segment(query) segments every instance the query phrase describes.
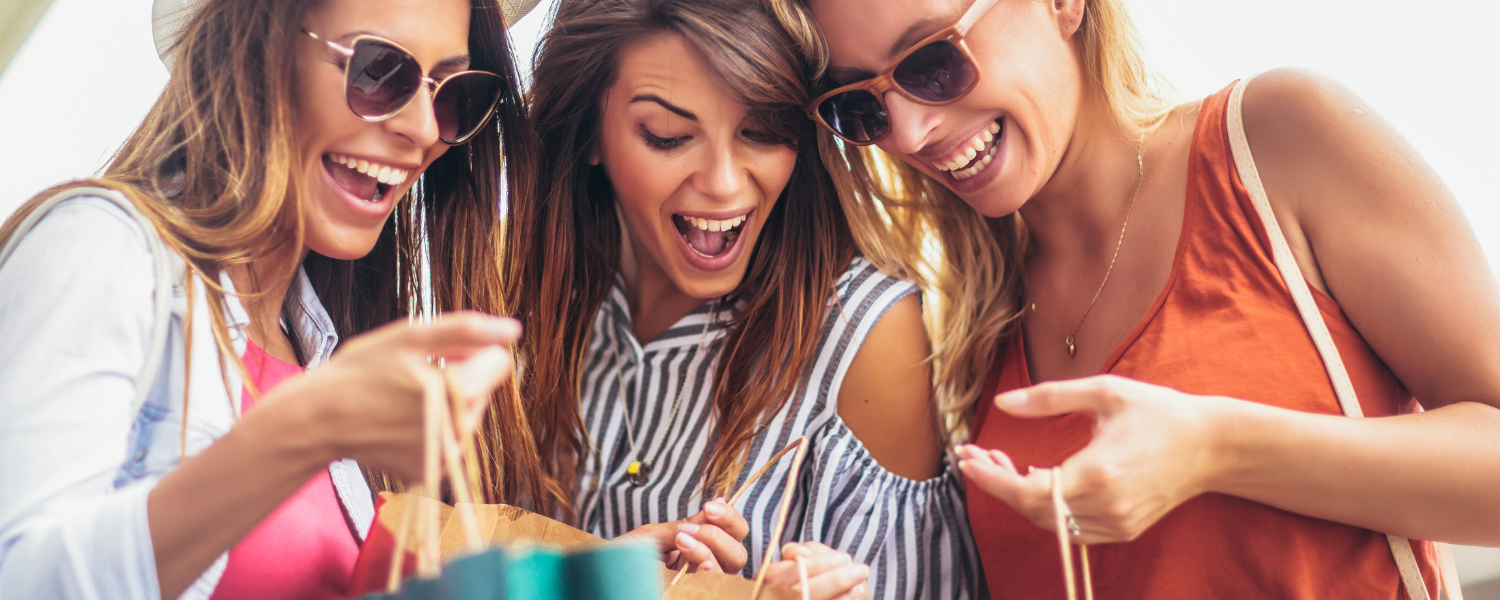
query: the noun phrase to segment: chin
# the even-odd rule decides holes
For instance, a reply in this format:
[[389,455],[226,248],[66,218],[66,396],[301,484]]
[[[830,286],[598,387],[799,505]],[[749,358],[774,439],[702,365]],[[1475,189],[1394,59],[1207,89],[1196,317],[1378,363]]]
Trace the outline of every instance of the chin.
[[351,261],[365,257],[372,251],[378,240],[378,231],[371,235],[367,234],[344,236],[336,240],[318,239],[311,235],[307,236],[305,243],[308,249],[313,252],[331,259]]

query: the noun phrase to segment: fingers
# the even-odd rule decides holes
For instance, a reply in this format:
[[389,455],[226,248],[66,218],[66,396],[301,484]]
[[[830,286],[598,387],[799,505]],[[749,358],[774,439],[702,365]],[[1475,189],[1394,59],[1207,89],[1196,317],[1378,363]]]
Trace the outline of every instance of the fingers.
[[729,536],[738,542],[743,542],[748,533],[749,528],[746,519],[736,510],[725,502],[723,498],[719,498],[705,504],[702,513],[706,518],[708,523],[716,526]]
[[715,525],[685,522],[678,525],[678,532],[675,539],[676,547],[683,559],[694,565],[699,570],[714,570],[731,573],[736,573],[742,570],[748,558],[748,552],[742,543]]
[[1119,404],[1122,389],[1130,385],[1129,380],[1112,376],[1097,376],[1080,379],[1049,382],[1027,388],[1021,388],[998,395],[995,399],[996,406],[1007,413],[1022,417],[1044,417],[1076,412],[1107,412]]
[[808,596],[817,599],[863,598],[868,596],[867,580],[870,572],[868,566],[855,562],[846,554],[816,543],[787,544],[783,549],[784,560],[774,563],[767,570],[767,581],[801,591],[802,584],[795,559],[801,557],[808,574]]
[[717,559],[711,547],[697,539],[695,535],[703,533],[703,529],[711,527],[698,525],[684,522],[680,524],[678,530],[673,539],[676,548],[679,554],[679,560],[693,566],[695,572],[724,572]]
[[446,379],[450,392],[462,400],[461,414],[455,415],[463,432],[473,431],[489,404],[492,392],[511,377],[514,371],[514,360],[510,349],[498,346],[490,346],[464,359],[446,361]]
[[512,346],[519,340],[521,335],[521,324],[513,319],[469,311],[445,313],[432,323],[423,325],[410,326],[407,339],[418,349],[433,356],[462,358],[486,346]]

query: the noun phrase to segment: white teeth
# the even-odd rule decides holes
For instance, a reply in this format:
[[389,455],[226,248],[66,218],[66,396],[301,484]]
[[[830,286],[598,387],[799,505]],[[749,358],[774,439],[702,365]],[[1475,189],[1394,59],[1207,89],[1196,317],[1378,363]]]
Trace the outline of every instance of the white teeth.
[[974,176],[992,162],[994,155],[994,151],[986,154],[978,161],[968,168],[961,171],[952,172],[951,175],[954,179],[961,181]]
[[704,231],[715,232],[727,232],[737,227],[746,221],[747,217],[744,215],[726,220],[713,220],[685,215],[681,215],[687,222],[696,228]]
[[[968,145],[959,150],[946,161],[935,164],[939,169],[950,172],[957,179],[961,173],[973,171],[977,167],[982,166],[978,163],[970,164],[976,157],[986,153],[988,145],[995,140],[995,135],[1000,131],[1000,125],[996,122],[991,122],[987,127],[970,139]],[[956,171],[966,165],[970,165],[968,169]]]
[[332,162],[343,165],[375,179],[381,183],[394,186],[402,183],[409,177],[410,172],[405,170],[364,160],[337,154],[329,153],[329,157]]

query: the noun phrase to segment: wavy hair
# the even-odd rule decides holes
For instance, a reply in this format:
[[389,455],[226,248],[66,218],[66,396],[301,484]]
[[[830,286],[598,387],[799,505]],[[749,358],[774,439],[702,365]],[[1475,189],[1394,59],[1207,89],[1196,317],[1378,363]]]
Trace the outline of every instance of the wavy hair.
[[[221,365],[245,370],[229,338],[224,315],[226,291],[218,285],[219,275],[230,267],[249,266],[257,281],[286,281],[295,276],[295,267],[276,273],[255,272],[254,265],[288,243],[303,244],[301,157],[295,141],[294,64],[303,21],[316,0],[204,0],[173,43],[170,81],[143,121],[96,180],[70,183],[48,190],[21,208],[0,231],[5,236],[43,199],[70,186],[101,185],[122,191],[155,225],[165,244],[185,259],[190,273],[204,281]],[[469,43],[473,68],[496,72],[507,81],[494,125],[435,160],[396,208],[369,255],[347,262],[309,253],[302,266],[343,339],[424,311],[475,310],[504,315],[498,245],[502,237],[498,211],[502,180],[512,194],[531,194],[530,132],[497,0],[472,0]],[[531,426],[512,391],[498,391],[480,431],[481,487],[486,502],[529,502],[547,510],[553,503],[531,439]],[[379,473],[366,473],[376,490],[401,486]],[[430,256],[430,293],[423,293],[421,265]],[[257,297],[261,291],[237,290],[240,297]],[[291,286],[284,313],[294,305]]]
[[[948,446],[969,440],[977,403],[1000,341],[1017,327],[1026,296],[1023,273],[1030,246],[1027,230],[1018,213],[991,219],[980,214],[938,182],[874,147],[846,146],[824,130],[818,137],[825,165],[832,174],[851,227],[864,254],[881,269],[916,280],[925,290],[924,315],[932,341],[934,389]],[[1160,125],[1172,109],[1169,86],[1147,65],[1133,24],[1122,0],[1086,0],[1083,19],[1073,40],[1082,59],[1085,89],[1109,109],[1123,135],[1137,140]],[[812,77],[820,80],[829,63],[827,44],[806,10],[809,0],[784,0],[781,21],[794,37],[801,39]]]
[[537,173],[543,186],[535,197],[515,197],[506,234],[508,299],[529,333],[521,345],[522,395],[535,422],[565,424],[565,428],[536,433],[541,455],[570,494],[589,444],[579,413],[580,380],[590,327],[618,271],[622,234],[612,187],[603,169],[587,160],[598,142],[604,96],[617,77],[617,57],[630,45],[654,35],[679,35],[702,53],[722,84],[745,103],[761,127],[787,141],[798,151],[794,170],[753,251],[746,276],[726,300],[744,307],[732,321],[717,367],[713,392],[717,440],[704,475],[703,493],[725,493],[743,470],[746,451],[761,419],[774,414],[796,390],[811,358],[836,280],[856,254],[856,248],[831,179],[821,165],[813,126],[800,112],[810,93],[800,45],[783,30],[768,3],[755,0],[563,0],[553,25],[542,44],[535,72],[568,75],[536,78],[532,92],[532,115],[541,150]]

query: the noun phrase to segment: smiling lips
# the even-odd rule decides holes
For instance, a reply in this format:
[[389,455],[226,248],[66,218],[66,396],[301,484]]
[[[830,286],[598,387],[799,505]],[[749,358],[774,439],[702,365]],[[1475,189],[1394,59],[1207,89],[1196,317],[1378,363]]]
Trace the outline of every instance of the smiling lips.
[[411,171],[371,162],[365,160],[338,154],[329,153],[324,155],[324,166],[337,184],[356,198],[364,199],[370,202],[379,202],[391,188],[401,185],[411,176]]
[[743,224],[749,219],[747,214],[724,220],[716,220],[679,214],[674,214],[672,219],[679,233],[692,251],[705,258],[712,258],[720,256],[733,247],[741,234]]
[[992,161],[996,152],[996,141],[1000,136],[1003,126],[1003,118],[989,124],[946,159],[935,159],[932,164],[940,170],[948,172],[955,180],[961,181],[974,176]]

